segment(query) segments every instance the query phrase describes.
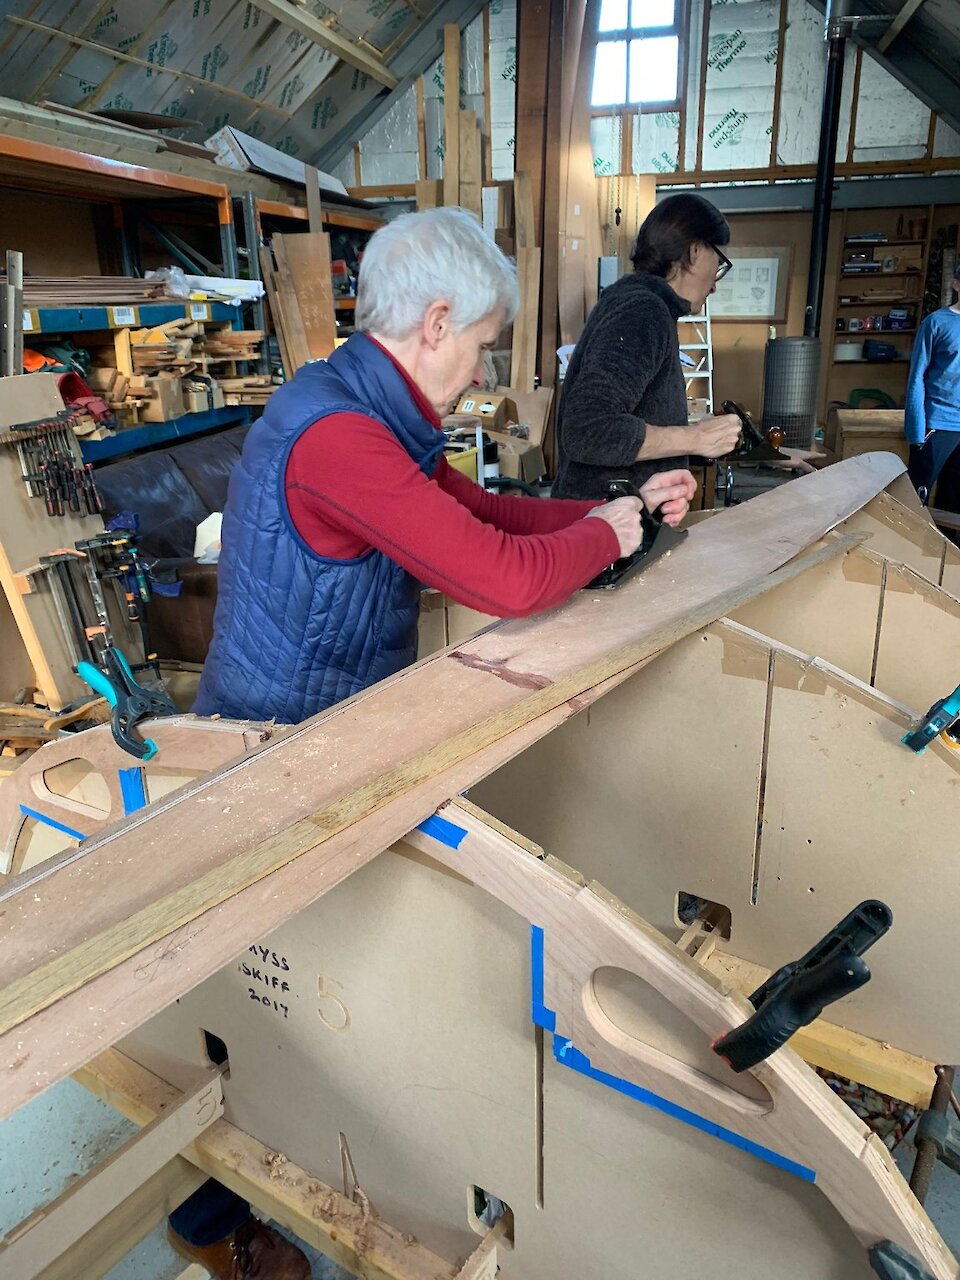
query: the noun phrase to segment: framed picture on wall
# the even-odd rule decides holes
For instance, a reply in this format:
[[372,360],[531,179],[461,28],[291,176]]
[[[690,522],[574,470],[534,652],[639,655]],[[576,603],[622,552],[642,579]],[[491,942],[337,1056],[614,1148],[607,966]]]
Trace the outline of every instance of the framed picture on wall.
[[710,313],[712,321],[754,321],[785,322],[791,262],[791,249],[786,247],[757,247],[729,245],[723,250],[734,266],[719,283],[709,302]]

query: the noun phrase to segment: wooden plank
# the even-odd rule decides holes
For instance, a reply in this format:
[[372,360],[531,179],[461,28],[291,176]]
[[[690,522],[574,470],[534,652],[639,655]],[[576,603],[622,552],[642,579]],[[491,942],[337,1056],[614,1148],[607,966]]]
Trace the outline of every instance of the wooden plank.
[[[371,1280],[450,1280],[454,1268],[395,1230],[375,1214],[364,1214],[362,1208],[222,1118],[186,1148],[183,1158],[252,1203],[264,1215],[274,1219],[348,1271]],[[100,1054],[76,1078],[96,1095],[139,1125],[148,1124],[180,1098],[180,1091],[119,1052],[111,1049]]]
[[323,234],[323,217],[319,181],[319,172],[313,165],[305,164],[304,168],[309,232],[313,234]]
[[116,1208],[101,1218],[94,1227],[49,1267],[40,1272],[35,1280],[99,1280],[114,1266],[124,1258],[206,1180],[206,1175],[179,1155],[141,1185]]
[[97,1225],[100,1218],[118,1208],[128,1197],[130,1189],[158,1173],[183,1147],[224,1113],[219,1072],[209,1071],[200,1074],[179,1099],[99,1164],[74,1181],[60,1195],[8,1231],[0,1242],[0,1270],[5,1274],[32,1278],[46,1269]]
[[549,42],[549,0],[529,0],[518,10],[517,51],[515,167],[517,172],[526,174],[530,184],[535,233],[528,246],[543,244],[544,171],[546,138],[547,71],[548,63],[546,55]]
[[[111,1037],[104,1027],[104,1018],[127,1030],[144,1022],[144,974],[151,974],[150,1006],[153,1014],[177,997],[170,993],[179,989],[185,974],[178,973],[173,984],[169,984],[169,946],[164,942],[152,953],[134,957],[35,1018],[38,1039],[44,1042],[44,1070],[38,1078],[24,1075],[22,1058],[7,1058],[2,1104],[13,1110],[49,1084],[84,1065],[91,1055],[87,1046],[59,1033],[61,1025],[81,1019],[93,1034],[99,1028],[102,1043]],[[314,868],[298,863],[295,879],[265,894],[254,884],[229,902],[195,922],[190,936],[180,935],[176,952],[189,971],[188,986],[202,981],[221,966],[217,957],[209,965],[191,949],[190,938],[199,938],[208,927],[214,929],[221,944],[228,941],[236,953],[249,943],[249,921],[256,918],[266,932],[289,915],[284,909],[277,913],[277,904],[290,895],[299,895],[300,900],[324,893],[329,884],[325,864]],[[551,712],[541,715],[505,740],[476,753],[447,779],[450,790],[460,791],[479,775],[494,771],[513,756],[629,678],[643,663],[632,665]],[[401,802],[412,826],[429,807],[434,791],[422,786]],[[8,1043],[11,1055],[20,1050]]]
[[281,286],[288,280],[292,288],[291,311],[296,305],[306,344],[307,358],[311,360],[325,359],[335,349],[336,321],[332,286],[330,240],[329,234],[313,232],[274,236],[273,245],[277,260]]
[[482,213],[481,202],[482,178],[481,147],[480,128],[474,112],[470,110],[461,110],[459,120],[459,204],[480,218]]
[[533,248],[537,245],[535,215],[530,174],[519,171],[515,173],[513,185],[514,199],[515,246],[517,250]]
[[276,305],[284,332],[286,348],[292,363],[292,375],[310,360],[310,345],[298,300],[294,278],[286,259],[282,237],[274,237],[273,250],[275,264]]
[[[418,183],[428,179],[426,143],[425,114],[423,76],[419,75],[415,81],[418,152]],[[418,192],[418,209],[426,206],[420,205]]]
[[443,32],[444,112],[443,190],[443,204],[448,205],[457,205],[459,201],[460,163],[460,31],[456,23],[444,24]]
[[[181,930],[171,971],[183,966],[195,922],[203,913],[318,845],[331,886],[429,813],[471,757],[776,583],[772,573],[896,475],[897,459],[867,455],[799,479],[692,529],[682,549],[602,601],[588,592],[544,620],[495,626],[459,649],[438,656],[319,717],[84,846],[83,853],[54,860],[44,872],[22,878],[0,894],[9,916],[2,1026],[9,1029],[175,930]],[[314,767],[303,770],[317,740],[329,760],[331,733],[336,733],[336,765],[320,788]],[[203,936],[203,965],[232,955],[221,913],[216,936]],[[116,875],[125,840],[137,865],[136,884]],[[444,714],[411,721],[410,704],[418,697]],[[199,849],[189,834],[202,812],[205,840]],[[293,894],[282,906],[281,920],[302,902]],[[150,1015],[152,1002],[141,990],[141,1019]],[[16,1039],[27,1044],[29,1028],[21,1026]],[[98,1019],[89,1017],[85,1034],[94,1034]],[[785,571],[797,571],[810,562],[801,558]],[[242,785],[248,776],[260,779],[256,787]],[[277,795],[266,807],[263,794]]]
[[562,125],[561,100],[564,0],[549,0],[549,37],[546,50],[547,64],[547,84],[543,203],[542,264],[541,268],[540,337],[538,368],[542,386],[552,386],[556,383],[558,335],[558,301],[560,244],[561,136]]
[[901,7],[894,17],[888,28],[877,42],[876,48],[880,54],[885,54],[887,49],[902,31],[913,16],[919,9],[925,0],[903,0]]
[[482,13],[483,82],[483,169],[487,176],[488,181],[492,180],[493,169],[491,104],[492,100],[490,74],[490,19],[489,6],[484,6]]
[[438,207],[443,204],[443,185],[441,180],[426,179],[416,182],[416,205],[418,211]]
[[600,0],[579,0],[567,8],[567,27],[564,32],[564,57],[561,117],[561,147],[565,160],[560,173],[558,291],[559,336],[562,344],[575,343],[579,337],[587,315],[596,303],[598,292],[597,260],[601,253],[601,237],[591,134],[590,98],[592,87],[595,44],[592,34],[599,20]]
[[536,370],[540,285],[541,249],[537,248],[518,248],[516,254],[518,284],[520,288],[520,309],[514,321],[513,328],[510,383],[512,388],[523,393],[530,393],[534,391]]
[[284,374],[287,380],[293,377],[295,371],[287,345],[283,324],[282,305],[279,295],[273,256],[269,248],[262,245],[259,250],[261,273],[273,322],[274,332],[278,342]]
[[354,41],[316,16],[304,6],[292,5],[282,0],[264,0],[261,8],[265,15],[304,36],[322,49],[326,50],[344,62],[391,89],[397,86],[398,80],[370,45],[362,41]]

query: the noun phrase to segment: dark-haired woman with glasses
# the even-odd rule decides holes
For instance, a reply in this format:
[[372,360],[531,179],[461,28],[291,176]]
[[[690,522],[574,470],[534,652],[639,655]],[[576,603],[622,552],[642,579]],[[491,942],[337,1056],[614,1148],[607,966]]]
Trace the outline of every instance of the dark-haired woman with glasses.
[[[557,497],[593,499],[606,497],[609,481],[626,476],[638,488],[655,472],[687,468],[689,455],[718,459],[734,448],[742,425],[735,415],[712,416],[688,426],[686,388],[680,363],[677,321],[682,315],[699,313],[718,282],[733,266],[720,247],[729,244],[729,228],[722,214],[707,200],[693,193],[680,193],[660,202],[641,225],[632,257],[634,271],[605,290],[590,315],[568,365],[558,413],[558,471],[552,492]],[[677,524],[690,504],[679,499],[663,508],[664,519]],[[689,490],[691,499],[696,485],[690,475]]]

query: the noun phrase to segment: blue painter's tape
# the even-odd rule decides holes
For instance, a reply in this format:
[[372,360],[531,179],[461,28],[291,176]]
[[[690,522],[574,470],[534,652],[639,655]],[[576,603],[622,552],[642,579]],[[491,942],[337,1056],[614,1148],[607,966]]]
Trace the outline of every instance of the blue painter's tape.
[[124,811],[124,815],[128,815],[141,809],[147,805],[142,769],[138,767],[117,770],[118,774]]
[[534,925],[531,929],[532,1019],[535,1024],[552,1033],[555,1032],[556,1021],[555,1014],[543,1004],[544,990],[544,932],[542,928]]
[[21,804],[19,808],[24,815],[32,818],[41,823],[59,831],[79,841],[84,841],[88,837],[83,833],[69,827],[40,812]]
[[599,1070],[593,1066],[589,1058],[578,1049],[570,1039],[556,1033],[556,1015],[544,1005],[544,932],[542,928],[531,926],[532,995],[532,1014],[534,1023],[553,1033],[553,1053],[557,1062],[624,1095],[653,1108],[679,1121],[708,1134],[805,1181],[812,1183],[816,1181],[816,1171],[775,1152],[627,1080]]
[[430,837],[451,848],[457,850],[468,833],[467,830],[434,813],[416,828]]

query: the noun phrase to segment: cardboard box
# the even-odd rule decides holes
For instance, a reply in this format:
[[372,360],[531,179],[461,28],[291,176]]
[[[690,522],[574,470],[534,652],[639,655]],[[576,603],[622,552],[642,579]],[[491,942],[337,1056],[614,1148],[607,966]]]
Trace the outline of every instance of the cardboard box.
[[177,376],[166,374],[146,377],[145,384],[148,389],[154,391],[155,395],[142,406],[140,416],[142,422],[165,422],[181,416],[187,412],[183,395],[181,379]]
[[198,412],[206,412],[224,407],[225,402],[223,391],[218,382],[212,381],[204,384],[201,390],[198,385],[199,380],[192,377],[182,383],[185,412],[189,413]]
[[500,474],[506,477],[522,480],[534,485],[545,471],[545,460],[541,445],[513,437],[490,433],[497,443]]
[[512,421],[526,425],[530,431],[526,438],[533,444],[543,445],[550,422],[554,399],[554,389],[550,387],[539,387],[528,393],[519,392],[508,387],[498,386],[497,393],[507,395],[515,407],[517,416]]
[[457,414],[468,414],[480,418],[484,431],[503,431],[507,423],[519,421],[517,406],[510,396],[503,393],[480,390],[471,390],[462,396],[456,410]]

